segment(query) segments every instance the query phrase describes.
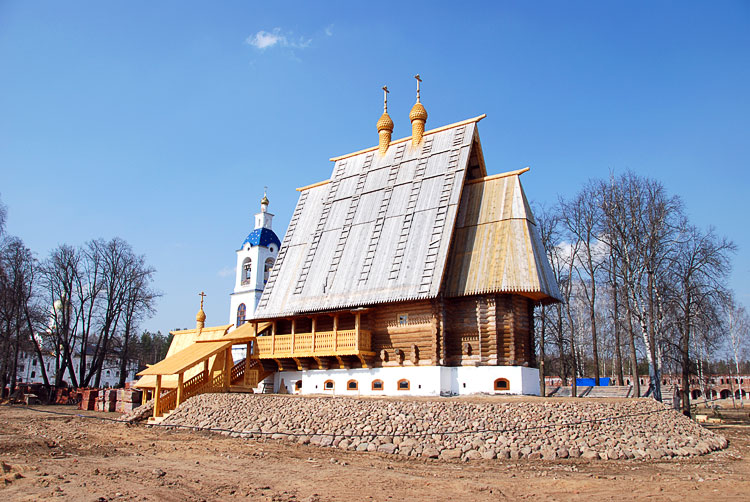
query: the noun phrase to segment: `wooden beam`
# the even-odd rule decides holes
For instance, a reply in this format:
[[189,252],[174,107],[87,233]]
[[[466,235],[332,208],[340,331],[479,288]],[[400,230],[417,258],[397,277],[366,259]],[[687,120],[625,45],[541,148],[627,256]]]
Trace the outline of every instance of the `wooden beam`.
[[312,352],[315,353],[316,349],[316,322],[317,320],[314,316],[311,321],[312,342]]
[[339,364],[341,370],[342,369],[349,369],[349,365],[345,362],[342,356],[337,355],[335,356]]
[[369,368],[369,366],[367,362],[365,357],[361,354],[356,355],[359,359],[363,368]]
[[333,351],[336,352],[338,347],[337,348],[338,330],[338,314],[334,314],[333,317],[333,339],[334,337],[333,344]]
[[296,338],[296,319],[292,317],[291,326],[291,354],[294,354]]
[[300,358],[298,358],[294,357],[293,359],[296,364],[298,370],[302,370],[305,369],[302,364],[302,362]]
[[248,387],[249,383],[250,366],[251,356],[252,342],[247,342],[246,346],[246,350],[245,369],[243,377],[243,385]]
[[154,392],[154,412],[153,417],[156,418],[160,415],[158,415],[161,399],[160,399],[162,380],[162,375],[156,375],[156,384]]
[[281,359],[274,358],[276,359],[273,359],[277,365],[278,369],[278,371],[283,371],[284,369]]
[[356,312],[355,317],[355,350],[359,351],[360,345],[360,332],[361,318],[361,314],[360,312]]
[[232,364],[229,362],[232,360],[231,351],[231,347],[225,350],[224,358],[223,371],[223,388],[228,389],[230,385],[231,377],[231,372]]
[[316,362],[318,366],[318,369],[327,369],[328,366],[321,357],[313,357],[313,358]]
[[184,372],[178,374],[177,390],[176,401],[176,406],[178,406],[182,403],[183,399],[184,389]]
[[530,170],[530,167],[526,167],[521,169],[513,171],[502,173],[497,174],[471,180],[468,180],[464,183],[468,185],[471,184],[479,183],[501,178],[517,175],[520,175]]

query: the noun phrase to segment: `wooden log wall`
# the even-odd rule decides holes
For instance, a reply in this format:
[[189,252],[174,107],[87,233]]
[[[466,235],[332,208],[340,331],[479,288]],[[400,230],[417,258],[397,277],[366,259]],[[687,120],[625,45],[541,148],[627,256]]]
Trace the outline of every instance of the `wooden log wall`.
[[445,344],[447,348],[447,365],[523,365],[534,366],[536,362],[533,341],[533,304],[531,300],[518,295],[480,295],[468,297],[446,299],[446,325]]
[[[397,349],[401,351],[404,364],[429,365],[438,359],[436,341],[438,330],[438,321],[431,301],[420,301],[416,302],[406,302],[377,306],[367,313],[368,326],[372,333],[372,348],[379,356],[382,349],[388,353],[388,361],[383,361],[378,357],[374,364],[388,366],[395,362]],[[408,317],[404,324],[399,324],[399,318],[402,314]],[[413,348],[416,344],[417,350],[417,358],[414,357]]]
[[[536,363],[533,335],[533,301],[520,295],[498,295],[490,294],[445,299],[441,297],[430,301],[403,302],[372,307],[361,314],[361,329],[372,332],[372,350],[376,355],[371,364],[375,366],[412,365],[522,365],[535,367]],[[326,314],[315,315],[317,332],[333,331],[333,316]],[[355,325],[355,315],[349,312],[341,312],[338,316],[338,330],[353,330]],[[295,319],[296,333],[311,332],[311,317],[301,316]],[[277,334],[291,333],[291,319],[277,320]],[[406,315],[406,322],[400,322],[400,316]],[[360,366],[355,360],[353,366]]]

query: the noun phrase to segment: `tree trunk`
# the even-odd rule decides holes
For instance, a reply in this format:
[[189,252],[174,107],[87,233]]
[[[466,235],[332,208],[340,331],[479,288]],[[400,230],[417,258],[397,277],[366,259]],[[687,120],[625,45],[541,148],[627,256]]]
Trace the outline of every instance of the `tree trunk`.
[[681,394],[682,400],[681,404],[682,412],[685,416],[690,417],[690,388],[689,381],[690,373],[689,362],[690,322],[689,312],[685,319],[684,330],[682,341],[682,347],[681,361],[682,365],[681,386]]
[[613,323],[615,342],[615,370],[618,382],[618,385],[624,385],[624,378],[622,356],[620,335],[619,322],[619,308],[617,292],[617,286],[614,260],[614,256],[612,259],[612,278],[613,300]]
[[634,392],[633,391],[633,396],[637,398],[641,396],[640,384],[637,363],[637,355],[635,343],[635,335],[633,327],[632,316],[629,300],[626,299],[626,315],[628,319],[630,354],[632,379]]
[[540,394],[542,397],[546,396],[545,371],[545,338],[546,314],[544,305],[540,304],[541,320],[539,347],[539,362]]
[[558,338],[560,345],[559,344],[560,365],[562,377],[562,386],[567,385],[568,377],[568,366],[565,361],[566,361],[564,346],[563,318],[562,306],[559,302],[557,306],[558,316],[558,326],[557,326],[559,338]]
[[653,387],[653,398],[660,402],[662,401],[661,390],[661,378],[659,364],[656,351],[656,342],[654,304],[653,292],[654,284],[653,272],[648,271],[648,299],[649,319],[648,334],[650,342],[649,347],[651,363],[651,383]]

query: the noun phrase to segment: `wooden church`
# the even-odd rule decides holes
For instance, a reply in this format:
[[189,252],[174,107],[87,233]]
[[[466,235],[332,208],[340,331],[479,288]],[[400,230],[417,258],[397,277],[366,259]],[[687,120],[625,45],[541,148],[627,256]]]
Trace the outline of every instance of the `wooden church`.
[[[193,345],[225,343],[215,351],[194,349],[182,364],[164,365],[189,348],[178,351],[140,374],[157,378],[178,375],[175,394],[184,380],[175,370],[194,371],[198,364],[215,389],[249,388],[307,394],[364,395],[455,395],[477,393],[539,394],[533,335],[533,305],[559,301],[560,295],[519,177],[526,169],[488,176],[477,127],[484,115],[425,132],[427,113],[421,102],[417,82],[417,101],[411,111],[412,136],[392,141],[393,122],[387,112],[387,88],[383,114],[378,121],[379,146],[332,158],[334,169],[329,179],[301,188],[298,202],[256,309],[246,322],[230,332],[223,325],[203,342],[199,333]],[[231,345],[245,344],[249,356],[235,364],[231,357]]]

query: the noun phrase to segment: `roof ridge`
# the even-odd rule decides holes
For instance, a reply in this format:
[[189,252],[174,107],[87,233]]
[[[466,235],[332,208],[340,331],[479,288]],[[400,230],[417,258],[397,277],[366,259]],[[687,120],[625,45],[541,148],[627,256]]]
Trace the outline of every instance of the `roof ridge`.
[[[478,116],[468,119],[436,128],[428,131],[425,131],[423,137],[432,134],[471,123],[475,123],[480,121],[486,117],[486,113]],[[330,158],[329,160],[335,162],[342,159],[347,158],[368,152],[378,150],[379,146],[375,146],[371,147],[343,155]],[[396,140],[390,142],[390,146],[407,141],[411,140],[412,135]]]

